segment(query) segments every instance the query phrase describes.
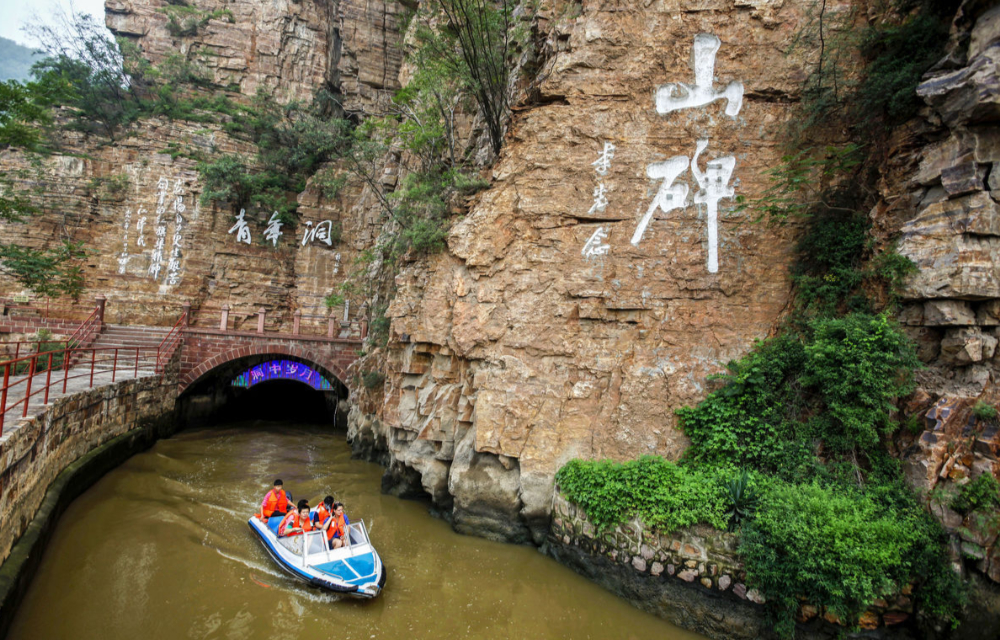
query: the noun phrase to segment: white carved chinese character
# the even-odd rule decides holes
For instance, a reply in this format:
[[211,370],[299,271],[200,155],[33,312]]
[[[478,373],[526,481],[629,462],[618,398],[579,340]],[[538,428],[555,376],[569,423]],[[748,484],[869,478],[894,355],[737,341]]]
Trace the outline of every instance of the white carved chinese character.
[[174,203],[174,211],[178,213],[182,213],[187,209],[183,203],[183,196],[178,196]]
[[598,212],[603,212],[608,205],[608,201],[606,197],[607,189],[603,183],[599,183],[593,192],[594,202],[587,215],[591,215]]
[[175,195],[179,196],[183,194],[183,184],[180,179],[176,179],[174,185],[174,187],[172,192],[174,196]]
[[707,204],[708,251],[708,271],[715,274],[718,270],[718,202],[723,198],[734,198],[735,190],[728,185],[733,173],[736,161],[735,157],[728,156],[708,161],[706,165],[706,170],[703,174],[698,167],[698,156],[708,145],[708,140],[698,140],[696,151],[691,163],[691,170],[701,190],[692,198],[696,204]]
[[311,222],[306,222],[307,229],[304,233],[302,241],[302,247],[314,240],[319,240],[332,247],[332,221],[328,220],[318,223],[314,228]]
[[695,81],[694,86],[683,83],[670,83],[657,88],[655,95],[656,111],[662,115],[678,110],[704,106],[716,100],[723,99],[727,101],[725,111],[726,115],[735,118],[741,109],[744,90],[742,82],[732,81],[721,91],[714,90],[714,70],[716,54],[721,46],[721,40],[712,34],[697,34],[694,39],[692,52]]
[[236,224],[227,232],[230,234],[237,233],[236,238],[236,242],[242,242],[246,244],[251,244],[251,234],[249,229],[245,220],[245,210],[241,209],[239,214],[236,219]]
[[601,176],[605,176],[610,168],[611,160],[613,159],[616,146],[610,142],[605,142],[603,150],[597,160],[591,164],[595,167],[595,171]]
[[272,241],[272,245],[276,247],[278,239],[283,234],[279,229],[284,225],[279,219],[279,213],[275,211],[270,218],[268,222],[268,225],[264,233],[265,240]]
[[169,180],[161,176],[157,183],[157,187],[158,205],[162,205],[164,201],[167,191],[169,187]]
[[146,216],[143,216],[138,219],[136,226],[136,230],[139,237],[137,239],[137,246],[145,246],[145,239],[143,235],[144,229],[146,222]]
[[686,156],[675,156],[663,162],[653,163],[647,166],[647,177],[656,180],[662,180],[657,192],[646,213],[640,221],[631,240],[631,244],[638,246],[651,219],[658,208],[667,213],[674,209],[681,209],[685,207],[689,188],[687,184],[672,184],[688,167],[689,161]]
[[153,261],[150,265],[148,269],[148,273],[152,276],[152,279],[157,280],[161,269],[161,263],[158,261]]
[[119,265],[118,272],[120,274],[125,274],[130,257],[126,250],[122,252],[117,260]]
[[597,228],[597,229],[587,241],[583,247],[582,254],[585,258],[605,255],[610,251],[610,246],[602,242],[607,239],[608,235],[603,226]]

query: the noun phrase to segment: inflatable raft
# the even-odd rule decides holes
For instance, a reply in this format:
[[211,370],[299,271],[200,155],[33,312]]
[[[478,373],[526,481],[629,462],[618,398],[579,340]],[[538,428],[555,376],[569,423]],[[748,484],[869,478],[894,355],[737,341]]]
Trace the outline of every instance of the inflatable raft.
[[329,549],[323,532],[317,531],[295,536],[279,538],[277,533],[282,517],[272,517],[265,523],[256,514],[247,522],[273,559],[286,571],[299,580],[328,591],[362,599],[371,599],[378,596],[386,580],[385,568],[377,552],[371,544],[363,520],[348,526],[349,544],[334,550]]

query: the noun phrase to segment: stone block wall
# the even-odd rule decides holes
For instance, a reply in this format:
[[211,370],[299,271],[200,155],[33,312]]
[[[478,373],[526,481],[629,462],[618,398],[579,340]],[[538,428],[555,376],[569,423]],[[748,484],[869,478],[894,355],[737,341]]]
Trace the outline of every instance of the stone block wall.
[[[553,500],[553,519],[548,539],[549,553],[578,571],[583,564],[591,564],[584,570],[587,574],[602,566],[603,580],[591,575],[609,589],[628,599],[632,593],[642,593],[642,600],[637,605],[682,626],[713,636],[712,630],[703,626],[699,616],[687,611],[682,615],[657,605],[657,600],[677,599],[678,587],[710,597],[690,599],[690,609],[709,608],[723,616],[733,616],[732,625],[744,627],[750,637],[771,637],[761,629],[768,629],[764,595],[747,583],[747,574],[737,555],[738,535],[700,525],[663,534],[634,519],[605,532],[599,532],[582,509],[571,503],[557,491]],[[874,637],[905,637],[914,612],[911,587],[907,586],[892,599],[878,601],[859,618],[859,627],[869,631],[876,630]],[[844,631],[840,620],[834,613],[808,603],[802,603],[797,613],[800,637],[836,637]],[[742,637],[737,631],[730,635],[728,629],[724,637]]]
[[591,553],[604,555],[615,562],[632,567],[635,571],[653,577],[673,578],[709,589],[714,589],[757,604],[763,604],[766,600],[759,592],[746,586],[746,574],[737,556],[738,537],[733,534],[699,525],[665,534],[652,530],[636,519],[603,533],[598,531],[582,510],[557,493],[553,505],[553,518],[550,538],[567,545],[580,546]]
[[85,454],[147,421],[157,420],[172,413],[176,394],[175,366],[169,368],[166,376],[151,376],[109,384],[55,400],[37,415],[8,426],[0,440],[0,557],[0,564],[10,555],[11,548],[28,526],[42,502],[49,485],[61,471]]

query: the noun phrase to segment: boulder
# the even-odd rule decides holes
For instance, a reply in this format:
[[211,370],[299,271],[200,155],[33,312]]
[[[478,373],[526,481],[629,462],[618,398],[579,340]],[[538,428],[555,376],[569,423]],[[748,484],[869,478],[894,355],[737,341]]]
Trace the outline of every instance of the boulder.
[[978,327],[949,328],[941,342],[940,360],[948,365],[961,366],[982,361],[984,357],[984,343],[986,337],[991,341],[990,356],[996,345],[996,339],[991,336],[984,336]]
[[972,325],[976,324],[976,317],[969,303],[956,300],[933,300],[924,303],[923,324],[927,326],[939,326]]
[[[905,299],[916,300],[1000,298],[1000,209],[987,192],[977,192],[929,205],[916,217],[903,225],[897,251],[912,260],[919,268],[919,272],[907,279],[902,288],[901,294]],[[974,324],[974,315],[966,309],[954,319],[929,317],[925,306],[925,323],[930,325],[939,324]]]
[[966,67],[955,71],[939,73],[917,86],[917,94],[936,111],[944,123],[952,127],[968,124],[991,122],[1000,119],[1000,76],[997,71],[1000,67],[1000,43],[994,43],[977,54]]

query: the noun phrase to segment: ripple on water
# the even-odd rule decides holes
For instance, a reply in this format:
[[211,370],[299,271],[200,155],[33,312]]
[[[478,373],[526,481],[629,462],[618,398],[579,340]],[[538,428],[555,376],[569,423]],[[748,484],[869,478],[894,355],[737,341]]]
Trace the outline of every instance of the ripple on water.
[[[113,640],[197,638],[272,638],[287,634],[341,639],[402,638],[654,638],[688,640],[698,637],[639,611],[534,550],[455,534],[446,523],[429,515],[426,505],[380,494],[381,467],[352,459],[343,434],[303,425],[255,424],[187,431],[160,442],[108,474],[72,504],[62,518],[10,633],[12,639],[60,638]],[[389,572],[386,590],[375,602],[358,602],[315,590],[289,577],[273,563],[245,524],[275,477],[281,477],[296,499],[307,497],[313,504],[329,493],[344,501],[352,519],[365,519]]]

